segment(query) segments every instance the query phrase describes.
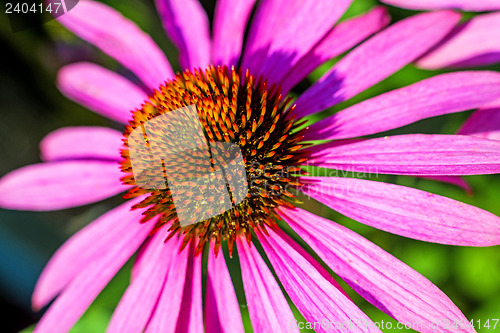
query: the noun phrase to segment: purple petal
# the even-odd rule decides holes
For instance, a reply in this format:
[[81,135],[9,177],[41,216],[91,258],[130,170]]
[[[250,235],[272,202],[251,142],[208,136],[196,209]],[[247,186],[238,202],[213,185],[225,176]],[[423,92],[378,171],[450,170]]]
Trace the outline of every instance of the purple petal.
[[359,16],[342,22],[338,24],[329,32],[290,70],[282,81],[282,92],[287,92],[302,80],[315,69],[326,61],[335,57],[350,49],[374,33],[382,29],[389,23],[390,19],[386,9],[382,7],[377,7],[369,12]]
[[238,252],[241,268],[243,283],[250,317],[254,332],[267,332],[271,326],[274,332],[299,332],[295,319],[291,311],[286,299],[281,291],[280,287],[274,278],[270,270],[255,248],[248,245],[245,240],[237,238]]
[[500,9],[500,1],[498,0],[426,0],[381,0],[381,2],[391,5],[409,9],[420,10],[450,9],[458,9],[466,11],[481,11],[496,10]]
[[151,38],[138,27],[135,23],[124,17],[114,9],[100,2],[86,0],[80,2],[70,11],[56,19],[63,25],[81,38],[94,45],[132,71],[151,89],[156,89],[166,80],[174,76],[170,64],[163,53]]
[[472,114],[467,120],[459,131],[459,134],[476,136],[494,140],[500,140],[500,100],[490,104],[479,109]]
[[316,327],[315,332],[332,332],[326,323],[345,323],[346,325],[360,323],[365,323],[357,327],[357,332],[381,332],[369,318],[349,299],[326,279],[322,275],[308,260],[299,254],[289,242],[294,242],[280,230],[276,232],[269,230],[269,236],[257,233],[259,239],[280,281],[293,302],[304,317],[309,323],[321,322],[320,327]]
[[318,149],[308,161],[308,165],[358,172],[413,175],[420,176],[440,176],[489,174],[500,173],[500,141],[459,135],[439,135],[409,134],[372,139],[330,148],[326,147],[322,150]]
[[342,214],[360,222],[382,230],[407,237],[431,242],[454,245],[471,246],[488,246],[500,244],[500,218],[495,215],[481,209],[444,197],[412,188],[381,182],[360,179],[340,177],[305,177],[304,180],[312,180],[316,183],[306,185],[302,192]]
[[177,47],[179,51],[179,61],[183,69],[194,69],[199,67],[203,68],[211,64],[210,53],[211,55],[211,47],[209,22],[206,13],[198,0],[155,0],[157,8],[168,36]]
[[152,238],[143,252],[143,261],[137,274],[121,299],[112,317],[106,332],[110,333],[115,332],[119,333],[126,332],[143,332],[155,307],[165,282],[165,278],[173,256],[178,250],[178,244],[174,241],[164,242],[168,235],[168,228],[161,228]]
[[394,24],[376,35],[352,51],[341,60],[316,83],[297,99],[296,115],[304,116],[324,109],[349,99],[391,75],[419,57],[447,35],[460,19],[460,14],[449,11],[442,11],[415,15]]
[[[467,320],[460,311],[446,295],[427,279],[409,267],[374,244],[348,229],[328,220],[321,218],[301,209],[295,209],[279,208],[279,213],[289,224],[313,249],[330,268],[341,277],[356,291],[375,306],[400,322],[422,324],[413,328],[418,332],[451,332],[442,322],[469,324]],[[475,332],[473,328],[457,327],[452,332]],[[439,319],[440,325],[434,325]]]
[[[500,14],[499,12],[476,16],[470,20],[456,27],[453,33],[443,41],[433,50],[418,61],[417,65],[422,68],[429,69],[437,69],[447,67],[459,68],[481,66],[488,65],[500,62],[500,40],[497,33],[500,29]],[[500,0],[498,2],[500,9]]]
[[47,135],[40,143],[41,157],[43,161],[53,161],[69,159],[104,159],[121,161],[120,151],[123,147],[123,134],[118,131],[109,128],[99,127],[82,126],[80,127],[67,127],[56,130]]
[[120,179],[123,175],[117,162],[108,161],[64,161],[34,164],[15,170],[4,176],[0,180],[0,207],[19,210],[43,211],[64,209],[93,203],[115,195],[128,189],[129,186],[123,185]]
[[213,242],[211,242],[210,249],[208,256],[207,278],[205,308],[205,328],[207,333],[244,333],[245,331],[242,322],[241,314],[231,278],[225,262],[223,252],[216,257],[213,250]]
[[251,26],[243,57],[242,68],[248,68],[252,74],[257,76],[262,75],[267,79],[270,85],[280,83],[289,70],[306,54],[310,51],[333,26],[343,14],[353,0],[322,1],[308,0],[267,0],[260,3]]
[[220,0],[216,2],[214,18],[213,37],[213,54],[214,64],[218,65],[237,66],[239,61],[245,32],[249,18],[256,0]]
[[[117,207],[103,215],[78,232],[62,245],[52,257],[44,269],[39,278],[35,287],[32,298],[33,307],[38,310],[45,306],[88,266],[108,252],[112,252],[115,248],[119,248],[123,245],[121,241],[115,242],[129,236],[130,228],[134,229],[142,217],[143,209],[132,210],[132,206],[140,202],[145,197],[141,197],[127,202]],[[145,225],[141,228],[150,229],[147,224]]]
[[363,136],[382,132],[410,124],[419,120],[431,117],[478,108],[488,102],[493,101],[500,96],[500,73],[484,71],[474,72],[459,72],[443,74],[421,81],[409,86],[392,91],[364,101],[311,125],[304,140],[318,140],[341,139]]
[[140,106],[148,98],[145,92],[125,78],[115,73],[100,66],[90,63],[82,62],[64,66],[58,73],[58,86],[60,90],[64,95],[78,103],[104,116],[125,124],[132,119],[132,111]]
[[[130,211],[130,202],[119,208],[121,212],[112,219],[116,227],[124,230],[107,239],[105,247],[99,252],[88,257],[85,263],[85,267],[77,266],[78,273],[46,312],[34,330],[37,333],[67,333],[102,290],[119,270],[130,258],[140,245],[144,241],[155,223],[140,224],[140,210]],[[83,237],[88,241],[85,248],[80,247],[80,252],[71,256],[71,260],[65,260],[69,266],[74,267],[73,261],[81,262],[80,256],[86,256],[85,251],[94,252],[93,248],[100,238],[109,236],[100,232],[91,239],[86,236],[76,236],[80,241]],[[47,275],[56,274],[60,271],[64,273],[68,269],[63,266],[49,264]],[[121,208],[128,211],[126,217]],[[121,224],[125,224],[126,228],[122,229]],[[68,244],[68,248],[76,248]],[[54,259],[61,263],[60,259]]]

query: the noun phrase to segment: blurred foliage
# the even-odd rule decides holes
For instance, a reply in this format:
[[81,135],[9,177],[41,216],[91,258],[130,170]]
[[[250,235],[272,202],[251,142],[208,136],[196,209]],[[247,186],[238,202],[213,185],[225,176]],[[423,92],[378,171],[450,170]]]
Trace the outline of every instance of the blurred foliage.
[[[119,129],[119,125],[101,117],[70,101],[60,94],[54,84],[57,70],[65,64],[77,61],[93,61],[126,75],[131,75],[113,60],[99,52],[96,48],[83,42],[53,21],[37,28],[12,33],[6,17],[3,13],[0,17],[0,43],[3,56],[0,79],[0,97],[2,121],[0,121],[0,149],[2,154],[0,175],[27,164],[39,162],[38,141],[51,131],[64,126],[83,125],[110,126]],[[65,239],[101,214],[122,202],[121,198],[112,198],[96,204],[57,212],[35,213],[0,210],[0,311],[4,332],[14,332],[36,321],[41,316],[30,311],[30,295],[37,277],[50,256]],[[426,243],[397,236],[357,223],[313,201],[307,201],[307,209],[344,225],[361,234],[397,257],[431,280],[453,300],[469,319],[484,321],[500,317],[500,247],[483,248],[457,247]],[[500,216],[500,176],[466,176],[474,192],[471,197],[455,186],[430,180],[401,176],[380,176],[375,179],[417,188],[453,198],[480,207]],[[102,293],[73,329],[75,333],[103,332],[115,307],[128,284],[131,265],[130,261]],[[178,69],[177,52],[165,36],[152,1],[132,1],[111,0],[106,1],[149,33],[166,53],[174,68]],[[316,120],[370,97],[420,80],[436,74],[408,66],[369,90],[312,118]],[[454,133],[471,112],[464,112],[421,121],[384,134],[421,133]],[[237,254],[228,263],[240,303],[246,330],[251,333],[250,322],[244,296]],[[347,290],[352,299],[375,321],[394,321],[350,290],[345,283],[339,281]],[[377,5],[376,0],[355,0],[343,19],[357,15]],[[316,70],[299,87],[297,92],[306,88],[328,70],[339,59],[333,59]],[[389,7],[394,22],[414,13]],[[214,0],[202,2],[211,17],[214,4]],[[298,321],[303,319],[292,304]],[[478,332],[491,332],[486,328],[479,328]],[[465,17],[473,17],[474,13],[467,13]],[[488,69],[500,70],[499,66]],[[31,332],[31,327],[22,332]]]

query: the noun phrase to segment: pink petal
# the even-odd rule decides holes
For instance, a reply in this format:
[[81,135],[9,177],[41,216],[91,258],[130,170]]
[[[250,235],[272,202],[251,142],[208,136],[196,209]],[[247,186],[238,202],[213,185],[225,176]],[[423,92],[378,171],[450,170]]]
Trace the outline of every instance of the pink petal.
[[213,54],[214,64],[218,65],[237,66],[239,61],[245,32],[249,18],[256,0],[218,0],[216,4],[214,16],[213,39]]
[[288,72],[282,82],[282,92],[287,92],[302,80],[315,69],[326,61],[335,57],[350,49],[374,33],[388,25],[390,18],[385,8],[381,7],[376,7],[369,12],[354,18],[342,22],[338,24],[330,31]]
[[[417,65],[422,68],[429,69],[437,69],[447,67],[461,68],[466,67],[482,66],[500,62],[500,40],[496,32],[500,31],[500,12],[481,15],[479,15],[464,23],[456,27],[453,33],[443,41],[433,50],[418,61]],[[500,0],[498,3],[500,9]]]
[[[128,227],[113,238],[108,238],[107,247],[97,254],[89,257],[85,267],[78,266],[79,272],[50,307],[33,331],[39,333],[67,333],[102,290],[119,270],[129,259],[145,239],[155,223],[149,223],[144,225],[139,222],[141,210],[137,211],[129,211],[127,216],[119,219],[114,219],[115,225],[124,224]],[[71,258],[76,261],[80,261],[79,256],[91,249],[103,234],[94,237],[84,250]],[[51,266],[52,273],[45,274],[57,274],[56,269],[63,271],[67,268]],[[120,207],[130,209],[130,203]]]
[[381,0],[381,2],[391,5],[410,9],[419,10],[449,9],[458,9],[466,11],[481,11],[496,10],[500,9],[500,0],[428,0]]
[[426,176],[428,177],[421,177],[451,184],[460,187],[465,190],[468,194],[472,194],[472,190],[470,186],[463,178],[455,176]]
[[[369,318],[349,299],[326,279],[322,275],[308,260],[299,254],[289,242],[294,242],[280,230],[276,232],[269,230],[269,237],[258,231],[257,235],[279,279],[293,302],[308,322],[334,323],[338,322],[347,324],[365,323],[358,326],[356,331],[363,332],[381,332]],[[316,328],[315,332],[332,332],[327,323]]]
[[[203,331],[203,320],[201,286],[201,256],[194,257],[194,247],[190,245],[189,249],[182,250],[179,254],[178,250],[171,253],[173,258],[166,278],[165,283],[154,312],[146,328],[146,332],[158,332],[173,333],[178,331],[191,333]],[[183,239],[177,239],[175,247],[177,250]]]
[[285,298],[271,272],[255,248],[248,245],[245,240],[237,239],[238,253],[240,261],[243,283],[250,317],[254,332],[267,332],[272,326],[273,332],[300,332],[297,328],[295,319]]
[[189,258],[186,276],[186,282],[183,295],[183,298],[176,330],[177,332],[196,333],[204,333],[203,314],[202,287],[202,277],[201,272],[202,260],[202,256],[200,255],[195,256],[195,245],[193,241],[189,250]]
[[100,2],[87,0],[81,2],[67,13],[57,18],[59,22],[78,36],[97,47],[132,71],[151,89],[156,89],[166,80],[173,77],[173,72],[164,54],[150,37],[139,28],[135,23],[124,17],[114,9]]
[[126,332],[143,332],[154,310],[160,294],[164,285],[165,279],[173,257],[178,250],[178,243],[172,240],[165,243],[164,242],[168,235],[168,228],[161,228],[151,239],[143,253],[143,260],[140,269],[121,299],[112,317],[106,332],[115,332],[119,333]]
[[308,161],[308,165],[358,172],[428,176],[475,175],[500,173],[500,141],[459,135],[439,135],[409,134],[372,139],[330,148],[326,147],[312,154]]
[[[81,271],[99,258],[103,254],[113,250],[116,247],[121,247],[121,242],[115,243],[114,240],[121,239],[127,237],[131,227],[133,228],[142,217],[143,209],[132,210],[132,206],[140,202],[145,197],[141,197],[127,202],[117,207],[103,215],[91,223],[74,235],[59,248],[49,261],[38,280],[33,293],[32,299],[33,307],[38,310],[45,306],[73,280]],[[147,224],[142,227],[148,229]]]
[[[374,244],[348,229],[328,220],[321,218],[301,209],[295,209],[279,208],[280,214],[289,224],[313,249],[325,263],[363,297],[383,311],[402,323],[421,323],[420,327],[414,327],[418,332],[451,332],[442,322],[460,323],[467,324],[467,320],[449,298],[427,279],[409,267]],[[465,328],[456,327],[452,332],[475,332],[473,328]],[[440,325],[434,325],[439,319]]]
[[447,35],[460,19],[460,14],[449,11],[441,11],[415,15],[394,24],[376,35],[352,51],[341,60],[316,83],[297,99],[296,115],[304,116],[324,109],[349,99],[391,75],[419,57]]
[[56,130],[47,135],[40,143],[41,157],[43,161],[53,161],[69,159],[104,159],[121,161],[120,151],[123,147],[123,135],[118,131],[109,128],[99,127],[82,126],[80,127],[67,127]]
[[457,134],[470,135],[495,140],[500,140],[500,100],[498,100],[483,107],[474,112],[467,120]]
[[404,126],[422,119],[450,113],[464,111],[477,108],[488,102],[497,99],[500,95],[500,73],[485,71],[471,72],[459,72],[443,74],[421,81],[409,86],[392,91],[364,101],[339,112],[310,126],[304,140],[322,140],[350,138],[378,133]]
[[207,278],[205,308],[205,328],[207,333],[244,333],[245,331],[242,322],[241,314],[238,301],[236,296],[231,278],[225,262],[223,252],[216,257],[213,250],[213,242],[211,242],[208,257]]
[[60,90],[64,95],[78,103],[104,116],[125,124],[132,119],[132,111],[137,108],[140,108],[142,104],[148,98],[146,93],[128,80],[121,76],[100,66],[90,63],[82,62],[64,66],[58,73],[57,83]]
[[0,207],[19,210],[43,211],[64,209],[93,203],[115,195],[126,190],[129,186],[123,185],[120,179],[123,175],[117,162],[111,161],[64,161],[34,164],[15,170],[4,176],[0,180]]
[[249,68],[251,73],[256,76],[263,75],[268,81],[270,85],[279,83],[293,66],[317,44],[321,39],[333,26],[343,14],[353,0],[322,1],[308,0],[268,0],[260,2],[251,26],[243,57],[242,68]]
[[185,69],[203,68],[211,64],[210,53],[211,55],[211,46],[209,24],[207,16],[203,8],[198,0],[155,0],[156,5],[166,31],[169,37],[179,50],[179,61],[181,66]]
[[381,182],[360,179],[340,177],[305,177],[304,180],[311,180],[316,182],[305,186],[304,193],[333,209],[355,220],[382,230],[407,237],[437,243],[466,246],[488,246],[500,244],[500,218],[493,214],[473,206],[441,196],[412,188]]

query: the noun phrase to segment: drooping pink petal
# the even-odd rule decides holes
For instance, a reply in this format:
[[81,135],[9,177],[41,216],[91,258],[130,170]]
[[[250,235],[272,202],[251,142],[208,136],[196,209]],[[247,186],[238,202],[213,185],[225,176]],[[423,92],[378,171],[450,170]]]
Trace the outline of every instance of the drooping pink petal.
[[111,319],[106,332],[110,333],[135,332],[143,332],[155,307],[161,292],[164,286],[165,279],[173,257],[177,254],[178,248],[178,242],[172,239],[165,243],[164,242],[168,235],[168,228],[162,228],[157,231],[144,249],[142,265],[121,299]]
[[191,241],[191,245],[189,251],[189,259],[187,268],[186,279],[180,311],[176,329],[177,332],[198,333],[204,333],[203,312],[202,279],[201,269],[202,263],[202,256],[200,255],[195,256],[195,243]]
[[418,66],[425,69],[456,68],[460,68],[489,65],[500,62],[500,40],[496,32],[500,31],[500,12],[475,16],[470,20],[456,27],[454,32],[429,53],[417,61]]
[[463,178],[456,176],[429,176],[425,177],[421,177],[424,178],[435,180],[441,182],[447,183],[460,187],[465,190],[468,194],[472,194],[472,190],[470,186]]
[[342,22],[338,24],[319,41],[286,75],[282,82],[282,92],[287,92],[320,65],[326,61],[335,57],[350,49],[374,33],[382,29],[389,23],[390,19],[386,9],[382,7],[376,7],[370,11],[357,17]]
[[120,150],[123,146],[123,135],[119,131],[104,127],[80,126],[82,127],[67,127],[56,130],[44,137],[40,144],[41,156],[42,160],[47,161],[53,161],[69,159],[103,159],[121,161]]
[[156,5],[164,26],[166,32],[168,36],[177,47],[179,51],[179,61],[183,69],[188,69],[192,70],[199,67],[204,68],[211,64],[211,50],[210,31],[208,18],[203,8],[198,0],[155,0]]
[[[128,260],[146,238],[154,225],[154,223],[140,224],[140,216],[141,210],[127,212],[128,214],[120,219],[113,219],[116,227],[120,224],[125,224],[127,228],[108,239],[102,251],[88,258],[85,267],[78,267],[78,273],[49,308],[36,327],[34,333],[67,333],[102,290],[119,270]],[[72,260],[79,261],[79,255],[85,256],[85,251],[89,251],[100,237],[106,237],[106,235],[100,234],[93,238],[86,248],[81,248],[80,252],[71,257]],[[120,207],[120,209],[130,208],[130,202]],[[61,271],[66,268],[58,266]],[[51,271],[56,267],[52,266]],[[55,270],[53,274],[58,274]]]
[[140,106],[147,98],[147,94],[131,82],[123,77],[109,70],[95,64],[84,62],[64,66],[58,73],[57,84],[59,89],[65,96],[86,107],[106,117],[125,124],[132,119],[132,111]]
[[[442,325],[443,321],[467,324],[467,320],[461,312],[446,295],[427,279],[397,259],[374,244],[350,230],[331,221],[319,217],[302,209],[279,208],[279,213],[298,235],[305,240],[325,263],[363,297],[383,311],[400,322],[414,324],[413,329],[422,333],[439,332],[450,332],[449,328]],[[475,332],[473,328],[465,326],[453,328],[453,332]],[[439,319],[440,325],[435,325]]]
[[145,332],[150,333],[163,332],[167,333],[182,332],[189,332],[191,333],[202,332],[203,328],[202,296],[201,291],[201,256],[194,257],[194,247],[190,246],[189,248],[179,252],[178,248],[182,239],[177,239],[177,250],[171,253],[173,258],[170,265],[162,292],[159,298],[154,312],[146,328]]
[[319,42],[345,12],[353,0],[323,1],[319,2],[314,0],[267,0],[261,1],[251,25],[243,56],[242,68],[249,68],[251,73],[258,76],[262,75],[267,78],[270,85],[279,83],[293,66]]
[[483,107],[475,111],[466,121],[458,132],[458,134],[469,135],[495,140],[500,140],[500,99]]
[[253,245],[251,248],[245,241],[237,238],[238,253],[240,261],[243,283],[250,317],[254,332],[267,332],[271,326],[274,332],[299,332],[296,322],[285,297],[270,270]]
[[390,26],[359,46],[348,54],[342,59],[316,83],[297,99],[296,115],[303,116],[314,113],[349,99],[372,86],[396,72],[423,54],[448,34],[460,19],[460,14],[449,11],[442,11],[415,15]]
[[381,0],[381,2],[391,5],[409,9],[420,10],[450,9],[458,9],[466,11],[481,11],[496,10],[500,9],[500,0],[428,0]]
[[457,72],[438,75],[403,88],[397,89],[364,101],[341,111],[310,126],[303,140],[324,140],[349,138],[363,136],[382,132],[410,124],[419,120],[431,117],[478,108],[486,103],[496,100],[500,95],[500,73],[487,71],[472,71],[468,72]]
[[239,305],[228,269],[225,262],[223,252],[216,257],[213,250],[213,242],[211,242],[208,255],[207,278],[205,306],[205,327],[206,333],[245,333],[242,321]]
[[439,176],[493,174],[500,172],[500,141],[460,135],[441,135],[409,134],[372,139],[334,147],[326,147],[322,150],[318,149],[313,153],[308,161],[308,165],[358,172],[413,175],[418,176]]
[[87,0],[79,2],[72,10],[56,19],[63,25],[81,38],[94,45],[132,71],[151,89],[156,89],[166,80],[174,76],[170,65],[164,54],[152,39],[133,22],[123,16],[113,8],[100,2]]
[[214,64],[218,65],[237,66],[241,54],[244,35],[250,15],[255,4],[255,0],[218,0],[216,4],[214,16],[213,39],[213,54]]
[[[369,318],[349,299],[326,279],[322,275],[309,261],[298,253],[289,243],[290,239],[280,230],[276,231],[269,230],[269,237],[258,231],[257,235],[278,277],[292,301],[304,317],[307,322],[312,323],[319,322],[323,324],[315,327],[315,332],[332,332],[331,326],[335,323],[343,323],[347,328],[350,323],[359,332],[381,332]],[[360,323],[364,324],[356,327]]]
[[80,161],[63,161],[35,164],[26,166],[11,172],[0,179],[0,207],[10,209],[40,211],[59,210],[93,203],[115,195],[128,189],[129,186],[123,185],[120,179],[123,175],[116,161],[98,161],[82,160]]
[[437,243],[466,246],[488,246],[500,244],[500,218],[493,214],[473,206],[431,193],[408,187],[363,179],[340,177],[304,177],[315,182],[307,185],[303,188],[304,193],[331,208],[355,220],[382,230],[407,237]]
[[[114,240],[125,238],[128,233],[130,228],[135,226],[142,217],[143,209],[132,210],[132,206],[140,202],[145,197],[141,197],[126,202],[103,215],[91,223],[73,236],[62,245],[52,257],[44,269],[39,278],[35,287],[32,298],[33,308],[38,310],[45,306],[73,280],[86,267],[99,258],[111,248],[121,246],[121,242],[116,243]],[[142,227],[148,229],[147,224]]]

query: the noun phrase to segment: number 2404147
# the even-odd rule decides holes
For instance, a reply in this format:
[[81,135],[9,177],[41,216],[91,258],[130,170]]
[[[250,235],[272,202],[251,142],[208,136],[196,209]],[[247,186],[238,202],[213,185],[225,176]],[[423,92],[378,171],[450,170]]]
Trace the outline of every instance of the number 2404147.
[[61,2],[50,2],[46,5],[42,3],[17,3],[6,3],[5,12],[7,14],[18,14],[25,13],[23,14],[34,13],[41,13],[45,12],[59,14],[57,13],[65,12]]

